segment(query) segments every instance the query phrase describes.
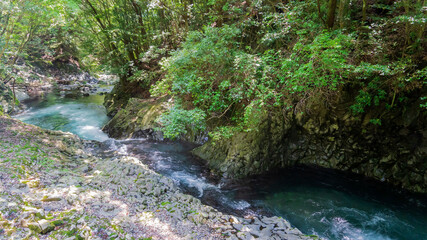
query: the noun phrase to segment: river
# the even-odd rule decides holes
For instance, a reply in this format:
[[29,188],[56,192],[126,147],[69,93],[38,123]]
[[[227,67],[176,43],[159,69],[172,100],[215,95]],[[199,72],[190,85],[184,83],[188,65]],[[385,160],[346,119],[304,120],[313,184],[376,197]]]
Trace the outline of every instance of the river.
[[223,211],[241,215],[252,215],[261,214],[282,216],[306,234],[314,234],[327,239],[359,240],[364,239],[380,240],[391,239],[427,239],[427,202],[425,198],[396,192],[385,185],[362,178],[325,170],[299,167],[236,182],[228,181],[211,176],[202,161],[193,157],[189,152],[195,146],[179,142],[157,142],[145,139],[115,140],[108,137],[100,128],[109,120],[102,105],[103,97],[96,95],[85,97],[66,97],[51,93],[44,97],[25,102],[29,109],[14,117],[28,123],[48,129],[65,131],[74,133],[85,139],[102,142],[96,151],[100,156],[107,157],[118,154],[135,156],[158,172],[171,178],[180,186],[182,190],[199,198],[206,204],[211,205]]

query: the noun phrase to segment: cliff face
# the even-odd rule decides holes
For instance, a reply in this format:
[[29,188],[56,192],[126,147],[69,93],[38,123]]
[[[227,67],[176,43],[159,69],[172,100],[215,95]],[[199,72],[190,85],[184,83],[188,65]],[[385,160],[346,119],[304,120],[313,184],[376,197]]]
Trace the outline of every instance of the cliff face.
[[[405,102],[405,107],[400,107],[384,112],[384,108],[372,108],[361,115],[355,116],[349,111],[349,107],[352,103],[350,94],[343,93],[332,106],[321,103],[315,103],[310,106],[311,111],[305,114],[279,110],[267,112],[259,126],[258,131],[242,132],[235,133],[231,138],[213,142],[209,140],[205,144],[206,133],[190,133],[180,139],[200,144],[204,144],[193,151],[194,154],[206,160],[213,171],[220,175],[231,178],[241,178],[295,165],[305,165],[316,166],[361,174],[414,192],[427,193],[427,114],[425,109],[420,108],[419,93],[414,93],[414,97]],[[120,110],[104,129],[111,137],[119,138],[140,137],[150,137],[160,140],[164,139],[161,132],[152,130],[160,126],[154,121],[168,108],[169,98],[165,97],[156,99],[130,99],[125,108]],[[382,118],[381,125],[375,125],[370,120],[376,118]]]
[[409,103],[403,112],[390,112],[387,117],[388,121],[383,121],[381,126],[374,125],[368,121],[375,115],[379,114],[374,111],[368,112],[363,117],[355,117],[347,111],[346,103],[327,110],[326,106],[316,105],[316,114],[295,114],[291,112],[277,112],[264,117],[264,121],[260,124],[259,131],[245,132],[238,133],[229,139],[224,139],[215,143],[210,141],[193,151],[195,155],[207,160],[211,168],[218,173],[231,178],[240,178],[294,165],[309,165],[353,172],[382,181],[416,192],[427,193],[427,112],[419,107],[417,100]]

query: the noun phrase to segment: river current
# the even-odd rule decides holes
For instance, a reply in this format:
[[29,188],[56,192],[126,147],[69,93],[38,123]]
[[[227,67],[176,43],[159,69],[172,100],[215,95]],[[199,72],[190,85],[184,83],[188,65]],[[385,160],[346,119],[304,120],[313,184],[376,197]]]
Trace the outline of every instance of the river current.
[[96,151],[100,156],[127,155],[133,156],[148,164],[156,171],[171,178],[186,192],[198,197],[206,204],[212,205],[222,211],[237,214],[242,216],[260,214],[281,216],[287,219],[296,227],[306,234],[314,234],[327,239],[359,240],[366,239],[378,240],[399,239],[411,239],[416,240],[427,239],[427,202],[425,198],[396,192],[382,184],[354,176],[346,175],[332,171],[299,167],[235,182],[214,178],[202,162],[191,155],[190,150],[195,146],[178,142],[157,142],[145,139],[114,140],[100,130],[108,120],[102,102],[104,97],[96,95],[85,97],[66,97],[51,93],[44,97],[25,102],[29,109],[14,117],[28,123],[47,129],[71,132],[85,139],[102,142]]

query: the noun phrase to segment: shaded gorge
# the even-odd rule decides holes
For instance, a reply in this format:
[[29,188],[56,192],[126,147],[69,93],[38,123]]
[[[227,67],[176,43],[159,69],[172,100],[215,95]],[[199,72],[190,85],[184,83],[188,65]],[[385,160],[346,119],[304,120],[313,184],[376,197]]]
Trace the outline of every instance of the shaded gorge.
[[98,141],[103,143],[93,144],[95,153],[104,157],[111,157],[115,155],[128,155],[136,157],[148,164],[156,171],[173,179],[183,191],[198,197],[205,203],[213,206],[222,211],[237,214],[243,216],[260,214],[281,216],[287,219],[296,227],[306,234],[314,234],[328,239],[424,239],[427,234],[427,202],[425,197],[395,192],[388,186],[353,175],[349,175],[323,169],[298,167],[239,181],[232,181],[214,178],[201,160],[192,156],[189,152],[194,146],[179,142],[158,142],[145,139],[117,140],[111,139],[101,131],[102,126],[109,120],[102,105],[103,97],[96,95],[85,97],[67,96],[62,98],[59,94],[51,93],[44,97],[26,102],[28,109],[14,118],[48,129],[65,131],[74,133],[85,139]]

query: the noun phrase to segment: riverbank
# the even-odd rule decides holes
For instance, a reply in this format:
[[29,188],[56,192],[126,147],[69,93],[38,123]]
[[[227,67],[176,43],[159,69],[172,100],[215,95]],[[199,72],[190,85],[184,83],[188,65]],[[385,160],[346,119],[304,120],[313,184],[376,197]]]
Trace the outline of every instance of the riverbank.
[[104,239],[113,237],[126,239],[139,238],[166,239],[250,239],[254,238],[267,239],[309,239],[297,229],[292,228],[286,220],[279,218],[255,217],[241,218],[221,213],[211,207],[201,204],[199,200],[191,196],[182,194],[171,180],[154,172],[134,157],[115,157],[107,159],[101,159],[91,155],[85,146],[86,142],[71,134],[46,130],[6,117],[0,117],[0,175],[1,181],[0,210],[1,214],[0,223],[0,239],[30,239],[34,237],[45,239],[55,238],[60,239]]

